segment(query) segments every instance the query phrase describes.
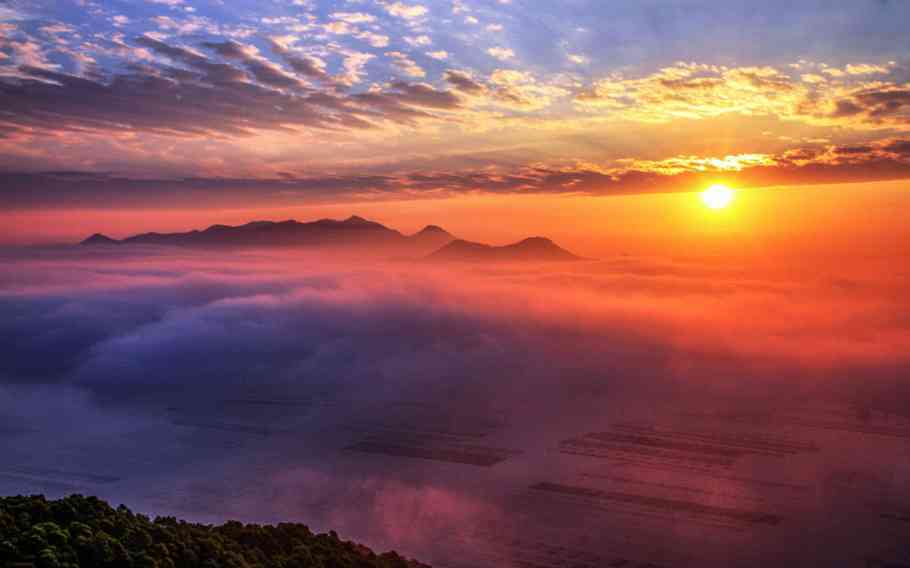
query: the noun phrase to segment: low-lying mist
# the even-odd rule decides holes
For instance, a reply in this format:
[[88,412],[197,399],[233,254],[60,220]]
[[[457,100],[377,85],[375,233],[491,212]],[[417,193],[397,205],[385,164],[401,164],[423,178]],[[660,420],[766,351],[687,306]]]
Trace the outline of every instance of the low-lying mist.
[[443,566],[604,566],[608,565],[709,566],[851,566],[902,561],[910,517],[910,308],[907,271],[851,262],[764,271],[728,261],[631,257],[546,265],[434,266],[416,262],[339,262],[318,253],[201,253],[160,250],[33,249],[4,251],[0,287],[0,493],[93,494],[150,514],[172,514],[196,520],[298,521]]

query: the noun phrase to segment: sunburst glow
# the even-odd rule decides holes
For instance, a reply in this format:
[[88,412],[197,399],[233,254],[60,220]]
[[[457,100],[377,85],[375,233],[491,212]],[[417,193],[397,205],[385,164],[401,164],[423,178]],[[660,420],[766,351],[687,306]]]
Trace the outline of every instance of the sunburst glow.
[[702,192],[701,197],[703,201],[709,208],[717,210],[725,208],[729,206],[735,197],[735,191],[724,185],[716,184],[708,188]]

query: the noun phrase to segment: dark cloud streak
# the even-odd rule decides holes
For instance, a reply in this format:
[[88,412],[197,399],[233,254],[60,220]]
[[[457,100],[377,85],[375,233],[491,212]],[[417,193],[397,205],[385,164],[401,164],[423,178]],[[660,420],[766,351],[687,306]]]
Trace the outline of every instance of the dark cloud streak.
[[[346,175],[299,177],[285,174],[270,178],[212,178],[136,179],[107,173],[73,172],[7,172],[3,174],[5,184],[0,193],[0,204],[9,209],[100,207],[204,207],[216,205],[244,205],[254,198],[260,204],[330,201],[334,199],[354,197],[377,199],[436,197],[475,193],[498,194],[547,194],[574,193],[598,196],[671,192],[689,192],[719,180],[742,187],[759,187],[898,180],[910,178],[910,154],[907,139],[892,139],[865,145],[819,146],[795,149],[770,157],[771,163],[743,168],[738,171],[686,171],[670,174],[636,165],[609,171],[574,166],[562,168],[541,166],[518,168],[508,171],[442,171],[389,173],[384,175]],[[429,105],[449,105],[455,102],[439,97],[423,87],[397,85],[400,97]],[[407,110],[387,94],[358,95],[389,114],[404,113],[421,115],[421,111]],[[335,97],[321,96],[321,104],[344,105]]]

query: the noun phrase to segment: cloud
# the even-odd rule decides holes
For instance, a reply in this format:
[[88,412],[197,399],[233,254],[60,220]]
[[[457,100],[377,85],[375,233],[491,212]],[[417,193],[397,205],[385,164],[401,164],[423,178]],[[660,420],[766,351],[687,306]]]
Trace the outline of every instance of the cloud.
[[385,55],[392,58],[392,64],[407,75],[413,77],[421,78],[426,76],[425,70],[406,54],[398,51],[385,52]]
[[202,45],[225,58],[238,61],[243,64],[256,80],[263,84],[279,88],[292,88],[300,86],[299,80],[288,74],[277,65],[260,55],[257,48],[253,46],[241,44],[230,40],[220,42],[204,42]]
[[511,69],[497,69],[488,77],[488,96],[482,103],[495,105],[523,111],[530,111],[542,109],[551,105],[556,100],[567,96],[571,93],[564,88],[551,83],[542,83],[530,72]]
[[771,67],[726,68],[702,64],[680,63],[639,79],[627,79],[618,74],[595,84],[592,90],[579,95],[576,100],[580,106],[603,107],[638,120],[667,120],[671,118],[704,118],[730,112],[747,113],[771,113],[786,114],[804,98],[805,94],[792,78]]
[[[9,111],[0,116],[1,166],[14,174],[71,169],[118,172],[116,179],[128,186],[141,177],[162,183],[174,176],[238,179],[284,190],[274,179],[278,171],[309,172],[320,189],[322,177],[343,177],[356,166],[396,179],[409,176],[420,160],[429,179],[466,179],[451,185],[451,193],[480,189],[468,160],[484,160],[498,174],[524,179],[535,164],[558,172],[575,167],[574,159],[598,163],[597,169],[619,171],[622,183],[586,172],[584,176],[608,193],[647,190],[648,186],[630,181],[614,158],[634,156],[639,134],[661,138],[649,160],[725,160],[724,154],[778,154],[783,143],[823,138],[844,142],[868,140],[871,135],[893,137],[908,126],[906,66],[903,60],[887,61],[886,53],[831,56],[830,64],[805,59],[793,63],[713,65],[710,59],[664,64],[664,55],[618,67],[634,51],[623,47],[619,59],[601,58],[575,23],[563,22],[552,31],[562,34],[549,54],[522,52],[522,23],[502,7],[452,3],[437,15],[451,19],[451,30],[426,19],[437,14],[433,5],[415,2],[351,2],[347,7],[318,11],[313,4],[292,14],[268,11],[245,15],[236,26],[205,9],[189,15],[182,8],[146,5],[147,13],[122,12],[131,21],[121,29],[112,25],[113,11],[99,15],[99,29],[64,17],[32,20],[21,15],[0,24],[0,105]],[[737,122],[728,148],[699,146],[680,126],[661,139],[662,123],[697,119],[726,127]],[[398,79],[432,87],[445,99],[458,98],[458,105],[421,106],[403,90],[388,92]],[[297,152],[291,138],[325,137],[312,156]],[[505,184],[545,191],[566,190],[532,174],[530,183]],[[515,44],[511,48],[484,29],[505,23]],[[870,170],[868,178],[898,174],[899,166]],[[404,195],[425,193],[419,184],[402,185]],[[468,29],[461,22],[470,13],[482,24]],[[673,185],[665,175],[653,182],[656,189]],[[492,191],[506,191],[492,176]],[[770,130],[789,139],[760,135]],[[294,195],[300,198],[308,193],[299,185]],[[455,147],[443,152],[439,140]],[[443,195],[448,184],[434,182]],[[385,198],[385,186],[374,190]],[[43,15],[49,5],[35,8]]]
[[310,55],[295,53],[283,45],[273,40],[271,43],[272,50],[282,56],[286,63],[294,72],[311,79],[316,79],[322,81],[331,80],[326,70],[326,66],[325,62],[316,57]]
[[228,64],[213,62],[200,53],[183,47],[173,46],[148,36],[141,36],[136,39],[136,44],[146,47],[159,54],[167,57],[177,62],[185,64],[204,72],[205,79],[213,83],[218,83],[242,81],[246,78],[246,74],[239,69]]
[[350,35],[356,32],[356,28],[345,21],[334,21],[322,26],[324,30],[330,33],[340,35]]
[[478,94],[484,91],[484,86],[472,78],[470,74],[466,72],[458,70],[447,70],[445,73],[445,80],[458,90],[470,94]]
[[367,42],[373,47],[380,48],[387,47],[389,44],[389,37],[386,35],[369,31],[362,31],[354,35],[355,37]]
[[0,50],[5,51],[6,58],[14,68],[2,68],[3,75],[19,76],[21,74],[15,67],[24,66],[52,70],[56,70],[60,68],[59,64],[53,62],[50,57],[51,49],[44,45],[38,40],[28,35],[22,35],[15,38],[10,38],[0,35]]
[[389,14],[408,20],[415,20],[423,17],[429,12],[425,5],[417,4],[408,4],[396,1],[397,2],[382,2],[381,4]]
[[[365,72],[365,66],[376,56],[370,53],[353,51],[349,51],[345,53],[343,65],[344,72],[339,78],[340,81],[350,86],[361,82],[364,78]],[[384,43],[384,40],[378,43]]]
[[492,107],[524,112],[529,112],[549,107],[557,100],[570,96],[570,91],[556,84],[539,81],[531,72],[508,69],[496,69],[487,78],[481,78],[462,70],[447,70],[444,75],[445,80],[458,91],[469,96],[472,107]]
[[499,47],[491,47],[486,50],[489,55],[501,61],[506,61],[515,57],[515,54],[513,50],[509,48]]
[[[842,94],[831,102],[828,108],[822,110],[820,118],[855,123],[888,127],[907,128],[910,123],[910,88],[889,85],[866,88],[861,88]],[[819,111],[814,115],[819,117]]]
[[[217,87],[195,83],[193,74],[165,71],[161,74],[138,69],[132,75],[124,75],[107,84],[64,74],[25,67],[22,71],[30,77],[17,85],[0,84],[0,95],[8,109],[17,109],[17,115],[8,121],[25,129],[64,131],[140,131],[190,135],[218,132],[241,136],[252,128],[280,129],[292,124],[314,127],[327,127],[338,121],[320,113],[317,107],[303,100],[283,96],[250,83],[238,82],[236,71],[229,66],[217,67],[207,68],[206,80],[219,80]],[[125,97],[136,103],[125,107],[112,104]],[[45,119],[47,108],[54,108],[54,120]],[[272,79],[264,69],[259,69],[259,75],[266,80]],[[283,112],[274,107],[279,100],[285,104]]]
[[[271,48],[287,64],[288,70],[266,58],[255,46],[230,40],[201,44],[213,57],[190,47],[169,44],[147,35],[136,38],[136,45],[163,59],[152,64],[135,64],[125,73],[111,77],[82,77],[44,68],[25,66],[19,68],[20,78],[0,79],[0,99],[9,113],[1,120],[8,132],[46,135],[52,132],[144,132],[182,136],[200,136],[215,133],[241,137],[257,130],[274,130],[290,132],[296,129],[364,129],[384,121],[414,125],[416,120],[439,118],[424,111],[407,108],[408,101],[393,94],[385,97],[341,96],[336,94],[337,87],[354,85],[363,79],[364,68],[374,55],[350,50],[343,51],[342,71],[330,77],[324,61],[315,56],[293,50],[274,40],[269,41]],[[426,74],[411,58],[401,52],[390,52],[394,64],[409,76],[422,77]],[[326,89],[317,92],[307,86],[306,79],[323,82]],[[381,101],[382,109],[371,107],[370,100]],[[123,100],[133,101],[130,105],[117,104]]]
[[333,12],[331,15],[332,19],[346,22],[350,24],[354,24],[371,23],[376,21],[376,17],[370,14],[359,12]]
[[433,86],[425,83],[409,83],[400,81],[391,84],[389,92],[397,101],[411,105],[426,108],[448,109],[453,110],[461,107],[461,100],[449,91],[436,90]]
[[198,16],[193,16],[180,20],[167,16],[156,16],[151,19],[157,24],[159,29],[167,31],[172,31],[180,35],[187,35],[207,30],[214,30],[215,26],[208,19]]
[[[786,518],[778,527],[749,534],[759,549],[791,565],[806,549],[806,526],[813,526],[827,542],[847,523],[858,551],[882,541],[881,531],[870,530],[828,483],[838,473],[855,484],[896,464],[890,438],[831,430],[867,410],[866,424],[898,424],[910,395],[901,380],[909,366],[910,332],[899,274],[879,278],[857,265],[828,266],[830,279],[804,259],[798,272],[760,270],[708,258],[674,259],[623,257],[576,265],[443,270],[397,263],[340,263],[307,254],[246,253],[226,259],[189,251],[78,250],[2,251],[15,268],[0,275],[0,436],[5,452],[0,486],[4,491],[96,494],[150,514],[177,514],[199,520],[296,521],[436,563],[452,557],[481,565],[494,553],[498,564],[552,558],[553,521],[570,554],[654,560],[652,530],[679,526],[672,540],[689,555],[715,552],[702,539],[742,534],[706,522],[679,503],[703,499],[692,488],[676,499],[672,522],[639,512],[630,496],[619,510],[585,500],[551,501],[527,489],[543,482],[586,485],[610,474],[621,495],[651,495],[652,508],[676,486],[739,492],[736,499]],[[709,452],[711,436],[738,434],[738,448],[760,434],[765,454],[782,435],[791,446],[818,448],[798,455],[744,455],[732,469],[659,468],[655,446],[668,443],[651,432],[642,443],[649,468],[560,452],[562,441],[590,432],[616,436],[617,423],[675,430],[672,451],[694,447],[679,440],[688,429],[700,428],[699,450]],[[507,460],[487,468],[446,461],[440,448],[463,451],[502,448],[513,452]],[[394,453],[417,439],[438,449],[434,459],[412,459]],[[725,417],[760,421],[766,414],[796,421],[754,432]],[[808,489],[782,500],[776,490],[731,478],[786,483]],[[589,536],[591,519],[615,525],[618,545]],[[387,455],[345,449],[365,438],[387,441]],[[839,405],[820,429],[800,427],[825,405]],[[634,459],[634,440],[627,434],[610,449]],[[723,559],[699,561],[699,566],[728,566]],[[720,416],[720,422],[693,418],[701,413]]]
[[426,35],[422,35],[418,36],[407,36],[404,38],[406,43],[413,47],[427,46],[432,44],[432,41],[430,37]]
[[[39,208],[178,207],[215,207],[238,206],[255,194],[259,205],[325,201],[354,196],[373,199],[436,198],[470,194],[576,194],[602,196],[668,192],[689,192],[721,178],[727,183],[743,188],[881,181],[910,178],[910,154],[907,140],[897,138],[861,145],[815,145],[793,148],[777,154],[743,154],[712,157],[685,155],[658,160],[622,159],[611,165],[576,162],[564,164],[543,164],[461,171],[407,170],[379,175],[344,175],[304,177],[137,179],[114,175],[79,172],[5,172],[5,188],[0,194],[0,204],[11,211]],[[350,100],[399,121],[424,119],[426,113],[458,111],[465,102],[450,91],[439,91],[429,84],[395,82],[384,92],[350,95]],[[329,98],[320,104],[345,106],[340,99]],[[453,71],[452,78],[461,77]]]
[[889,73],[891,71],[886,67],[881,65],[865,64],[848,64],[845,69],[848,74],[853,75],[885,74]]
[[[645,122],[665,122],[675,119],[703,119],[727,114],[766,115],[817,125],[838,125],[859,128],[906,128],[908,115],[907,88],[896,82],[878,82],[870,85],[857,80],[861,75],[892,72],[888,67],[863,64],[848,65],[844,70],[806,62],[788,70],[769,66],[755,67],[731,67],[694,63],[679,63],[640,78],[626,78],[620,72],[598,81],[589,89],[576,94],[575,101],[578,108]],[[798,77],[792,73],[793,68],[802,72]]]

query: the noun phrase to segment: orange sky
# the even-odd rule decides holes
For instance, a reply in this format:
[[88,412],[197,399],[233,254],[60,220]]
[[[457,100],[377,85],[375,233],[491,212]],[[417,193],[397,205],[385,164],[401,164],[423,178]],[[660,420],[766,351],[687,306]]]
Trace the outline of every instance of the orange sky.
[[204,227],[216,223],[240,224],[257,219],[296,219],[304,221],[327,217],[342,218],[356,213],[407,233],[415,232],[427,224],[437,224],[462,238],[503,245],[533,235],[545,235],[580,254],[594,257],[627,253],[786,255],[808,251],[818,255],[858,254],[873,256],[907,253],[910,231],[904,215],[910,200],[905,181],[741,190],[730,207],[716,211],[705,207],[697,193],[648,194],[610,197],[572,196],[469,196],[441,199],[348,203],[289,208],[225,210],[105,210],[41,211],[4,214],[0,239],[4,243],[75,242],[96,231],[118,238],[144,231],[178,231]]

